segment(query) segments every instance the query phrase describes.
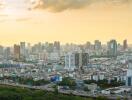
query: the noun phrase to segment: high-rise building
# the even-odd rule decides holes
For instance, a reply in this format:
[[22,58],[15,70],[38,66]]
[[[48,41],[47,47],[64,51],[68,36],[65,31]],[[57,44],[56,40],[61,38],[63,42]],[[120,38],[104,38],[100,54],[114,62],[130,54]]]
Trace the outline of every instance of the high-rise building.
[[75,65],[78,69],[80,65],[81,67],[81,62],[80,57],[81,59],[80,54],[81,53],[75,53]]
[[20,45],[16,45],[15,43],[14,48],[14,58],[15,60],[19,60],[20,58]]
[[38,53],[42,52],[42,43],[40,41],[37,45],[37,49]]
[[85,49],[90,49],[91,45],[91,43],[90,42],[86,42],[85,47]]
[[87,66],[89,62],[89,54],[87,53],[82,53],[82,66]]
[[99,40],[95,40],[94,48],[95,50],[99,50],[103,47],[101,47],[101,42]]
[[10,52],[10,47],[6,47],[4,51],[4,58],[6,59],[10,59],[11,51]]
[[128,68],[126,78],[126,85],[128,86],[132,86],[132,60],[129,60],[128,63]]
[[128,46],[127,41],[128,40],[124,40],[123,43],[123,50],[126,50]]
[[20,42],[20,56],[23,58],[25,58],[26,54],[26,49],[25,42]]
[[3,46],[0,46],[0,55],[4,55],[3,54],[4,49]]
[[89,57],[88,53],[75,53],[75,64],[76,68],[81,68],[79,67],[87,66],[89,62]]
[[31,52],[31,44],[29,42],[27,45],[27,53],[28,51],[27,56],[28,54],[28,57]]
[[54,43],[54,47],[55,47],[57,51],[60,51],[60,42],[59,41],[55,41]]
[[54,52],[53,51],[54,47],[53,43],[49,43],[47,49],[48,53]]
[[108,55],[114,57],[118,56],[117,55],[117,44],[116,40],[110,40],[112,41],[108,42],[107,47],[108,45]]
[[75,54],[70,52],[66,54],[65,57],[65,69],[69,70],[70,71],[74,70],[75,68]]

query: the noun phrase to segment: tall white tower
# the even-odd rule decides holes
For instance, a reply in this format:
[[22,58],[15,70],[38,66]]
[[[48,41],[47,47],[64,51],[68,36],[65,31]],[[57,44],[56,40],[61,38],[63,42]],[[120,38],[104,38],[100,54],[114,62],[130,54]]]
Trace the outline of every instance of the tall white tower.
[[69,70],[70,71],[74,70],[75,68],[75,54],[74,54],[70,52],[66,54],[65,57],[65,69]]

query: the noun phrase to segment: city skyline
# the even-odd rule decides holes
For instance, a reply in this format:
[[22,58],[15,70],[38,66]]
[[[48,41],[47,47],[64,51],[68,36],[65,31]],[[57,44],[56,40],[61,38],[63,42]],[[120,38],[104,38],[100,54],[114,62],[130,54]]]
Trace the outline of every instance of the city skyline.
[[57,40],[64,44],[65,43],[75,43],[79,44],[84,43],[87,41],[94,42],[94,40],[101,40],[102,43],[106,43],[108,40],[115,39],[121,44],[124,39],[128,40],[131,45],[132,43],[131,37],[132,29],[131,31],[132,21],[132,13],[131,15],[132,4],[131,0],[111,0],[113,1],[107,0],[80,0],[82,1],[76,0],[69,0],[65,1],[65,0],[53,2],[53,0],[33,0],[29,1],[25,0],[0,0],[0,29],[1,27],[0,34],[1,32],[0,39],[0,44],[9,46],[10,45],[17,43],[20,41],[24,41],[29,42],[33,44],[40,41],[45,41],[52,42]]
[[88,45],[86,44],[90,45],[89,44],[93,46],[94,44],[95,46],[97,41],[98,43],[99,41],[100,45],[104,46],[102,45],[107,46],[109,42],[114,40],[114,41],[118,42],[116,43],[123,46],[124,44],[124,43],[129,46],[131,47],[132,44],[129,43],[127,39],[124,39],[121,43],[116,40],[114,39],[110,39],[109,41],[108,39],[106,43],[105,41],[105,43],[100,40],[93,40],[92,42],[90,41],[86,41],[82,43],[68,42],[64,43],[60,41],[42,41],[44,42],[40,41],[34,43],[23,41],[16,42],[12,44],[8,45],[6,45],[0,44],[0,46],[7,47],[11,47],[15,45],[21,45],[21,43],[23,43],[27,45],[33,46],[37,44],[45,45],[46,43],[51,44],[55,44],[55,42],[57,42],[61,45],[68,45],[66,44],[71,45]]
[[56,97],[56,100],[96,100],[132,100],[132,30],[132,0],[0,0],[0,100],[47,100],[54,100]]

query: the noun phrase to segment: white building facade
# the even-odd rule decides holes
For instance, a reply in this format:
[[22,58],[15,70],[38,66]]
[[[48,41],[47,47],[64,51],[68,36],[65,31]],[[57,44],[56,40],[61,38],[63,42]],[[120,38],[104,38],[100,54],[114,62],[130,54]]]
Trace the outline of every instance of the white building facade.
[[65,56],[65,69],[71,71],[75,69],[75,54],[73,53],[67,53]]

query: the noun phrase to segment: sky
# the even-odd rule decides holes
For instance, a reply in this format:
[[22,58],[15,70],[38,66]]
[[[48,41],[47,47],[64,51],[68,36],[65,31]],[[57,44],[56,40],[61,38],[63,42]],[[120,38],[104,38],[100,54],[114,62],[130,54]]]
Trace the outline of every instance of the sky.
[[98,39],[99,40],[103,42],[101,43],[105,43],[111,39],[116,39],[118,42],[122,43],[123,40],[126,39],[128,40],[128,43],[132,44],[132,38],[131,40],[132,34],[132,0],[0,0],[0,44],[3,45],[11,45],[15,43],[19,43],[21,41],[29,42],[33,44],[38,42],[42,42],[49,41],[47,42],[59,41],[63,43],[84,43],[87,41],[93,42]]

